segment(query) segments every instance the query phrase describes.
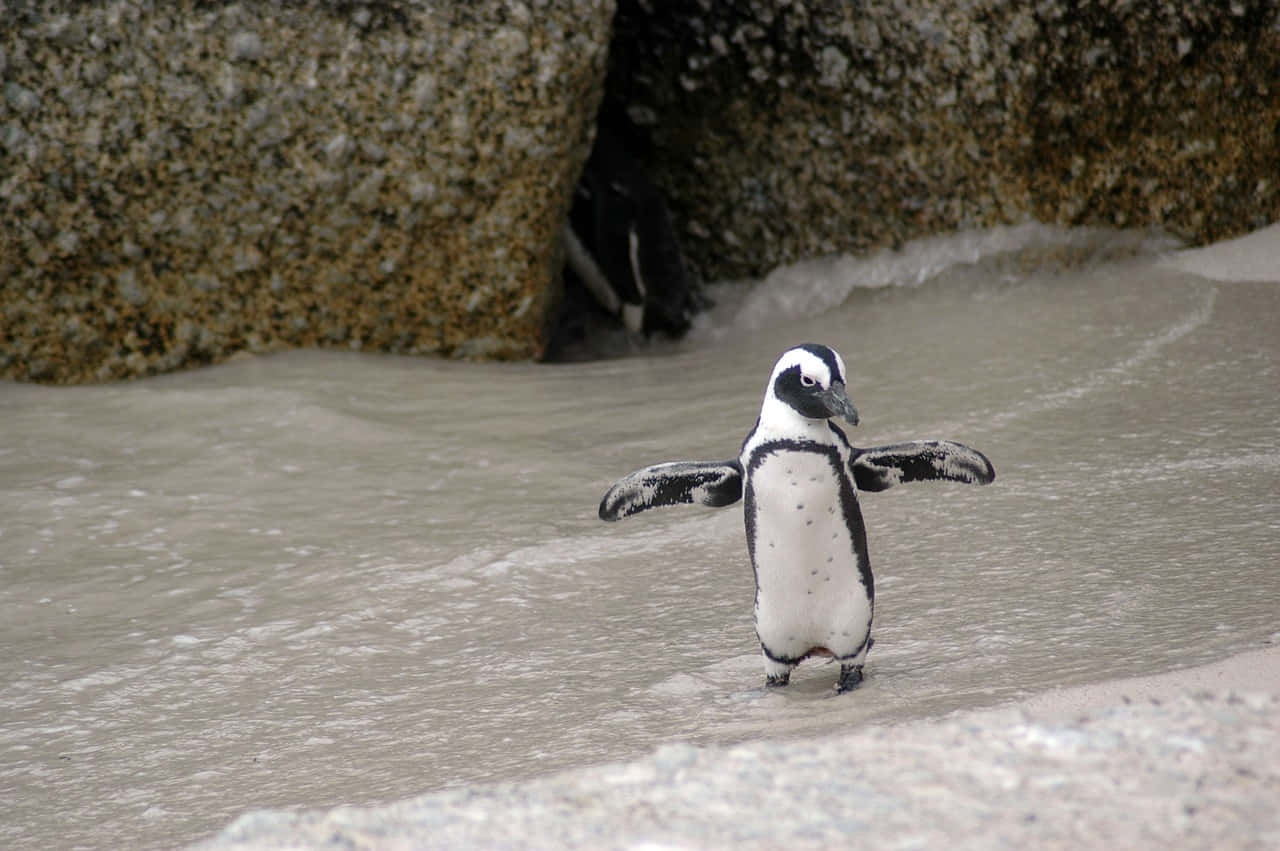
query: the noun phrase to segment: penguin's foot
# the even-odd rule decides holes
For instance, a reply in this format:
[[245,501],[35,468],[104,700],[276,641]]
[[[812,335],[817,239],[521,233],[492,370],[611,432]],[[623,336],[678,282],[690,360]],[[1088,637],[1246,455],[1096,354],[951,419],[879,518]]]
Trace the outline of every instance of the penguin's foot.
[[842,665],[840,675],[835,689],[837,694],[844,693],[856,688],[864,679],[862,663],[852,665]]
[[788,685],[791,672],[796,667],[797,661],[783,661],[770,654],[762,644],[762,650],[764,654],[763,662],[767,688],[776,688]]

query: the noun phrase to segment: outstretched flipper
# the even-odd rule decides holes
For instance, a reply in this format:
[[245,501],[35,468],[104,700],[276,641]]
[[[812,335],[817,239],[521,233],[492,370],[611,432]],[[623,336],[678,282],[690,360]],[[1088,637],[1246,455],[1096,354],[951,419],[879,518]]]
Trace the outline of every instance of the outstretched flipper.
[[713,507],[722,507],[738,501],[743,494],[743,470],[737,459],[720,462],[694,462],[682,461],[657,464],[630,473],[613,484],[604,496],[599,507],[599,517],[606,521],[613,521],[652,508],[669,505],[699,503]]
[[898,444],[854,450],[855,454],[850,463],[858,490],[866,491],[881,491],[902,483],[929,480],[947,480],[973,484],[987,484],[995,479],[995,471],[987,457],[975,449],[950,441],[913,441]]

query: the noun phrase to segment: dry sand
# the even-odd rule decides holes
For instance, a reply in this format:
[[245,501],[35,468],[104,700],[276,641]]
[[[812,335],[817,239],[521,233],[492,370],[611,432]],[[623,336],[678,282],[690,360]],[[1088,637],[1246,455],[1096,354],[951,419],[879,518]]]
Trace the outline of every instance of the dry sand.
[[1019,703],[1018,707],[1034,720],[1048,720],[1097,711],[1125,703],[1172,699],[1201,692],[1246,694],[1251,693],[1276,695],[1280,699],[1280,647],[1270,647],[1243,653],[1219,662],[1162,674],[1110,680],[1078,687],[1058,689],[1037,695]]
[[1216,281],[1280,281],[1280,224],[1273,224],[1235,239],[1173,253],[1165,261],[1166,265]]

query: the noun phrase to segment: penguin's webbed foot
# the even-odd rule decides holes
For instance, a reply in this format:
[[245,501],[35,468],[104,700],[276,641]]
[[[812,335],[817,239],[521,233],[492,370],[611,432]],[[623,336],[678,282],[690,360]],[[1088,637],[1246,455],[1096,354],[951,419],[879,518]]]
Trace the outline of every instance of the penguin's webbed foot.
[[840,675],[835,688],[837,695],[850,691],[858,686],[864,679],[862,663],[854,665],[842,665]]

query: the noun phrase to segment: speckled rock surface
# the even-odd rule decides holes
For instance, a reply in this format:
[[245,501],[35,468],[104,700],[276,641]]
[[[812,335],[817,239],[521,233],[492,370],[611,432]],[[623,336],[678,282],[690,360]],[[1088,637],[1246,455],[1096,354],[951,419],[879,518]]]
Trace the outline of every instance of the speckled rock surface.
[[383,807],[301,812],[262,811],[247,814],[200,848],[204,851],[330,848],[362,849],[495,848],[559,849],[724,848],[1022,849],[1027,848],[1274,848],[1280,840],[1280,729],[1276,697],[1202,693],[1170,700],[1132,701],[1066,720],[1036,720],[1015,709],[967,713],[950,720],[912,724],[792,743],[752,743],[722,750],[670,744],[643,761],[571,772],[542,780],[433,794]]
[[620,0],[605,115],[609,121],[629,120],[651,132],[654,176],[669,197],[688,257],[707,280],[763,275],[778,264],[839,251],[858,253],[945,231],[1033,219],[1055,224],[1161,228],[1192,244],[1243,234],[1280,218],[1280,133],[1280,7],[1272,0],[1117,3],[1109,0],[872,0],[856,3],[798,3],[791,0],[750,0],[734,4],[679,0],[669,3]]
[[465,356],[526,357],[537,355],[557,264],[557,238],[578,169],[587,156],[605,65],[613,4],[607,0],[382,0],[171,4],[149,0],[0,0],[0,376],[59,382],[110,380],[220,360],[238,351],[319,345]]

